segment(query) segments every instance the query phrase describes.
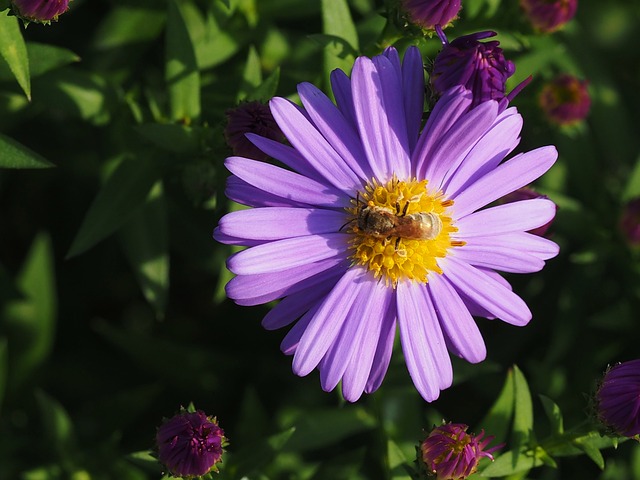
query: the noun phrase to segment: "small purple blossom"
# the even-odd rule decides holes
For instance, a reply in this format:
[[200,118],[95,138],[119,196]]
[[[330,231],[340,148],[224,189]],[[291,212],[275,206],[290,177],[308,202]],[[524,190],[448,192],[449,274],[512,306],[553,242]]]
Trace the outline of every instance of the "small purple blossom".
[[520,4],[531,22],[536,29],[542,32],[549,33],[558,29],[574,17],[577,10],[578,0],[520,0]]
[[631,438],[640,435],[640,358],[615,365],[606,372],[596,394],[598,417],[603,424],[615,434]]
[[[531,188],[529,187],[523,187],[515,191],[498,200],[498,203],[503,204],[519,201],[538,198],[549,199],[546,195],[540,194]],[[529,233],[540,236],[544,236],[553,222],[553,218],[551,221],[544,225],[529,231]],[[558,208],[556,204],[556,210]]]
[[620,229],[628,242],[632,245],[636,246],[640,246],[640,197],[636,197],[628,202],[625,206],[619,223]]
[[524,83],[519,86],[510,94],[506,95],[506,80],[513,75],[516,69],[514,63],[505,59],[498,41],[480,42],[479,40],[495,36],[497,32],[485,31],[459,37],[450,42],[438,25],[436,31],[442,42],[444,48],[436,57],[430,79],[433,88],[437,94],[441,95],[450,88],[456,86],[462,86],[473,93],[473,100],[472,107],[488,100],[509,101],[524,87]]
[[445,27],[456,18],[461,8],[461,0],[400,0],[402,8],[407,12],[412,23],[418,25],[427,30],[432,30],[438,25]]
[[69,0],[13,0],[13,7],[16,15],[28,21],[43,23],[48,23],[52,21],[57,21],[58,16],[62,14],[68,10]]
[[184,477],[196,477],[204,475],[212,470],[217,471],[216,464],[221,461],[225,439],[223,430],[218,426],[217,421],[214,417],[208,417],[203,411],[189,412],[184,410],[167,420],[157,429],[156,442],[158,450],[158,459],[172,475]]
[[256,147],[245,135],[249,133],[254,134],[277,141],[282,141],[284,137],[280,129],[274,119],[268,106],[258,101],[244,102],[232,109],[226,110],[227,121],[227,125],[224,131],[225,139],[235,155],[241,156],[258,160],[266,160],[269,156]]
[[584,119],[588,114],[590,109],[591,101],[588,91],[588,82],[577,78],[567,74],[563,74],[545,84],[539,96],[539,105],[550,121],[559,125],[568,125],[576,123]]
[[[484,208],[496,200],[538,178],[552,166],[558,156],[555,147],[544,147],[504,160],[519,143],[522,120],[515,107],[503,108],[493,99],[472,108],[473,94],[461,86],[447,90],[435,104],[421,133],[424,99],[424,72],[420,50],[410,46],[402,61],[393,47],[376,57],[357,57],[350,78],[339,69],[332,72],[331,81],[336,104],[311,83],[297,85],[302,108],[281,97],[270,100],[271,111],[291,146],[252,134],[247,137],[265,153],[286,165],[289,169],[236,156],[224,162],[230,173],[226,193],[231,200],[253,207],[225,214],[214,231],[214,238],[223,243],[249,247],[228,258],[227,267],[235,275],[226,286],[227,295],[241,306],[258,305],[281,299],[262,321],[267,330],[291,327],[281,344],[282,352],[293,357],[293,372],[304,377],[318,367],[322,389],[332,391],[341,381],[344,398],[351,402],[379,388],[389,366],[397,329],[410,376],[422,397],[430,402],[452,384],[453,372],[449,352],[474,364],[483,361],[487,348],[472,315],[500,319],[512,325],[524,326],[532,319],[529,308],[498,272],[527,273],[542,270],[546,260],[558,254],[557,244],[526,232],[549,222],[555,214],[554,203],[540,198]],[[406,229],[388,227],[402,223]]]
[[429,436],[420,444],[421,463],[430,475],[435,476],[436,480],[463,480],[477,471],[478,464],[481,458],[488,458],[493,461],[492,453],[501,447],[501,445],[484,450],[495,437],[491,436],[483,438],[484,430],[477,436],[466,433],[468,426],[463,424],[450,424],[434,427]]

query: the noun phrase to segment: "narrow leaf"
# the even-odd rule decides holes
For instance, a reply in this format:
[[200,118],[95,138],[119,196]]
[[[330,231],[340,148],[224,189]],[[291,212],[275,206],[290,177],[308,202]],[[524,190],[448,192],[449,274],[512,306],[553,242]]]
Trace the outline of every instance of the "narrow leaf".
[[481,427],[489,435],[494,435],[499,441],[503,441],[507,438],[507,434],[513,416],[515,399],[515,386],[513,370],[509,369],[504,384],[500,393],[489,411],[479,425],[478,431]]
[[48,168],[56,166],[36,153],[25,146],[6,136],[0,134],[0,168],[23,169],[31,169]]
[[514,422],[512,433],[512,438],[515,448],[520,448],[528,444],[532,436],[533,430],[533,406],[530,391],[526,379],[520,369],[514,365],[515,402]]
[[[600,451],[596,445],[592,441],[593,438],[591,436],[587,436],[576,439],[572,442],[576,447],[582,451],[602,470],[604,470],[605,464],[604,459]],[[598,436],[595,432],[593,436]]]
[[246,101],[251,101],[255,100],[267,103],[276,93],[280,77],[280,69],[278,67],[257,87],[247,95]]
[[76,236],[73,241],[67,257],[68,258],[81,254],[120,228],[131,216],[136,208],[144,202],[153,184],[160,174],[151,162],[143,157],[133,159],[126,159],[120,162],[116,169],[108,178],[91,205]]
[[10,375],[11,387],[19,386],[30,378],[34,370],[44,363],[51,351],[53,345],[57,312],[57,299],[56,295],[52,245],[48,235],[41,233],[36,236],[17,279],[17,286],[25,298],[9,302],[6,306],[4,315],[11,344],[10,355],[11,366]]
[[52,447],[58,458],[66,463],[72,462],[72,458],[76,451],[76,443],[73,425],[67,413],[60,403],[49,395],[39,389],[36,393],[36,397],[42,418],[44,442]]
[[0,337],[0,413],[1,411],[2,403],[4,399],[5,394],[7,390],[8,370],[8,356],[7,339],[4,337]]
[[334,37],[337,40],[327,45],[324,50],[324,69],[326,85],[329,85],[329,78],[330,74],[334,69],[339,68],[349,73],[355,58],[353,53],[359,50],[358,35],[349,10],[348,4],[346,0],[321,0],[322,9],[323,33]]
[[518,451],[508,451],[501,455],[492,463],[483,470],[481,476],[484,477],[502,477],[515,474],[519,472],[525,472],[537,466],[543,465],[543,461],[530,452]]
[[627,183],[624,189],[623,196],[622,194],[623,199],[627,201],[632,199],[632,198],[640,196],[640,155],[636,160],[635,165],[631,173],[628,177]]
[[389,439],[387,443],[388,464],[391,480],[411,480],[410,472],[407,466],[408,462],[401,449],[393,440]]
[[551,399],[543,395],[538,395],[541,401],[546,414],[549,420],[551,429],[551,433],[554,435],[560,435],[564,432],[563,423],[563,419],[562,414],[558,405],[554,403]]
[[242,83],[240,86],[237,97],[238,101],[245,99],[249,93],[257,88],[262,82],[262,70],[259,56],[254,46],[252,45],[249,50],[247,61],[244,69]]
[[135,127],[136,131],[148,140],[157,146],[170,152],[180,154],[194,154],[200,146],[202,128],[183,125],[171,124],[150,123],[141,125]]
[[282,432],[257,441],[247,445],[232,456],[229,461],[225,466],[225,474],[232,478],[247,478],[249,474],[263,470],[266,465],[289,443],[296,429],[292,427]]
[[166,205],[161,182],[157,182],[152,189],[145,204],[134,212],[130,218],[124,225],[120,233],[120,240],[130,264],[133,268],[139,284],[146,299],[153,307],[158,317],[162,319],[166,307],[169,277],[168,230]]
[[200,119],[200,77],[193,44],[189,33],[189,29],[177,0],[168,0],[166,43],[165,79],[168,84],[171,119],[185,124],[189,124]]
[[31,91],[29,67],[29,62],[27,50],[19,24],[18,18],[14,16],[8,16],[9,10],[0,13],[0,55],[8,65],[16,80],[29,100],[31,99]]

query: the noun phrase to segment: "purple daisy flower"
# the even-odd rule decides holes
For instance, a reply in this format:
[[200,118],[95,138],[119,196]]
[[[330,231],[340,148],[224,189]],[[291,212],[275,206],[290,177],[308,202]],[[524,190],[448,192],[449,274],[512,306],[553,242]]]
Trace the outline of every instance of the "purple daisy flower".
[[158,451],[158,459],[168,470],[173,476],[188,477],[198,477],[217,470],[216,464],[222,460],[223,446],[226,440],[222,429],[218,426],[217,421],[214,417],[209,417],[202,411],[189,412],[184,410],[164,422],[157,430],[156,439]]
[[436,31],[443,44],[443,50],[436,56],[430,78],[431,85],[439,96],[452,87],[461,85],[473,93],[472,107],[488,100],[504,100],[504,106],[515,97],[530,80],[525,80],[508,95],[506,95],[506,80],[515,73],[515,65],[510,60],[506,60],[498,41],[480,42],[479,40],[495,36],[497,32],[485,31],[459,37],[450,43],[440,26],[436,26]]
[[29,21],[44,23],[48,23],[52,21],[57,21],[58,16],[62,14],[68,10],[69,0],[13,0],[13,6],[17,16]]
[[577,78],[567,74],[562,74],[545,84],[539,95],[538,102],[548,119],[553,123],[560,125],[570,125],[581,121],[587,117],[590,109],[591,101],[588,89],[588,82]]
[[628,437],[640,436],[640,359],[616,364],[606,372],[596,394],[598,417],[605,426],[616,434]]
[[499,449],[501,445],[484,450],[494,437],[490,436],[483,439],[484,430],[477,436],[466,433],[468,426],[463,424],[446,424],[434,428],[420,446],[420,461],[429,474],[435,476],[435,480],[463,480],[477,471],[478,464],[481,458],[488,458],[493,461],[492,452]]
[[375,58],[358,57],[350,77],[338,69],[330,76],[337,105],[313,85],[304,82],[297,87],[303,109],[283,98],[274,98],[269,105],[275,118],[292,147],[250,134],[257,147],[287,165],[291,170],[239,157],[229,157],[225,164],[231,172],[226,194],[235,201],[255,208],[225,214],[213,235],[220,242],[251,247],[228,258],[227,266],[236,276],[226,286],[227,295],[241,305],[256,305],[283,299],[262,321],[269,331],[294,324],[280,345],[284,353],[293,356],[293,371],[302,377],[319,367],[322,389],[332,391],[341,380],[343,396],[350,402],[379,388],[389,365],[397,326],[408,370],[419,393],[430,402],[452,383],[453,373],[448,351],[475,364],[487,355],[484,342],[472,315],[496,318],[520,327],[531,320],[530,310],[495,270],[524,273],[537,271],[558,252],[557,244],[526,232],[549,222],[555,213],[555,205],[547,199],[534,199],[478,210],[539,177],[553,164],[558,154],[554,147],[543,147],[500,163],[517,146],[523,121],[514,107],[500,112],[498,102],[488,101],[471,110],[472,94],[459,86],[446,92],[436,104],[420,134],[424,100],[424,76],[420,50],[410,46],[401,65],[397,50],[390,48]]
[[429,30],[434,29],[437,24],[445,27],[451,22],[456,19],[461,8],[461,0],[401,0],[402,7],[408,14],[411,21],[425,29]]
[[575,16],[578,4],[578,0],[520,0],[520,4],[522,8],[535,28],[541,32],[550,33],[560,28]]

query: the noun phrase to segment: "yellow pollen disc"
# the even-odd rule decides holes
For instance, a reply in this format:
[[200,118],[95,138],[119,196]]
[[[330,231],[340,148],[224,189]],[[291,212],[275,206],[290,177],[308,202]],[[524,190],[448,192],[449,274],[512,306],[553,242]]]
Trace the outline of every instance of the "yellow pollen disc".
[[[350,241],[351,259],[354,265],[362,265],[372,272],[373,276],[394,287],[403,278],[427,284],[429,272],[443,273],[437,263],[437,258],[444,258],[452,247],[462,247],[465,242],[450,238],[458,229],[454,226],[448,208],[453,205],[453,201],[445,198],[441,192],[431,193],[427,188],[427,180],[401,181],[394,177],[385,184],[379,184],[374,178],[352,201],[353,206],[346,209],[350,215],[347,232],[354,235]],[[382,225],[374,229],[373,225]]]

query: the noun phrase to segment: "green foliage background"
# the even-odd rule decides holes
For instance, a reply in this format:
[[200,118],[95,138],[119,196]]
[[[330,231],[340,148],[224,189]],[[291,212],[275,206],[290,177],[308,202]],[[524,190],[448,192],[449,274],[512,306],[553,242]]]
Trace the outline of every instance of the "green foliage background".
[[[551,234],[562,251],[541,273],[509,278],[531,307],[535,320],[522,330],[499,322],[478,321],[488,345],[488,360],[477,366],[454,360],[455,382],[434,404],[425,404],[413,387],[398,349],[382,389],[350,406],[336,393],[322,392],[316,372],[303,379],[291,374],[290,359],[278,351],[283,332],[264,332],[259,323],[269,306],[242,308],[225,299],[223,287],[229,277],[223,264],[231,248],[214,243],[210,235],[220,216],[233,207],[223,195],[226,172],[221,163],[230,152],[224,142],[225,111],[243,100],[283,96],[295,99],[295,84],[307,80],[327,90],[328,72],[337,67],[349,70],[356,54],[379,54],[383,32],[401,49],[416,43],[430,59],[439,51],[440,41],[386,28],[381,0],[73,0],[70,11],[49,27],[33,24],[24,29],[17,19],[0,12],[0,259],[0,479],[160,479],[162,470],[148,454],[159,422],[190,402],[218,418],[231,442],[219,479],[279,479],[406,478],[424,431],[444,419],[486,429],[506,451],[483,475],[513,479],[640,479],[640,446],[629,441],[611,450],[612,441],[586,430],[571,431],[587,417],[590,394],[608,364],[640,357],[640,252],[627,244],[617,225],[625,202],[640,194],[640,52],[635,43],[640,34],[640,4],[632,0],[581,0],[575,20],[551,36],[534,32],[513,0],[463,0],[462,18],[445,33],[451,38],[482,29],[497,30],[506,55],[518,65],[510,87],[532,74],[535,79],[514,101],[526,120],[519,151],[555,143],[561,155],[557,165],[535,186],[560,206]],[[586,122],[568,129],[548,125],[535,100],[544,81],[563,71],[589,80],[592,110]]]

